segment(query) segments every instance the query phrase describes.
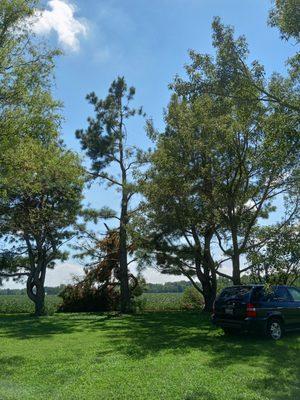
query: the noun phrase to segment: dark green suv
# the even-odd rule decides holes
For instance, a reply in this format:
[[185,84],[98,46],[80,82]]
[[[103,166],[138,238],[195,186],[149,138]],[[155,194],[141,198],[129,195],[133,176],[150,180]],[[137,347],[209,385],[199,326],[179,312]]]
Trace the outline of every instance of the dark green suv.
[[274,286],[270,288],[266,288],[262,285],[243,285],[229,287],[224,289],[217,298],[214,304],[214,311],[212,317],[213,324],[220,327],[228,334],[238,331],[262,332],[271,338],[276,340],[280,339],[285,331],[297,330],[300,329],[300,289],[295,287],[283,286]]

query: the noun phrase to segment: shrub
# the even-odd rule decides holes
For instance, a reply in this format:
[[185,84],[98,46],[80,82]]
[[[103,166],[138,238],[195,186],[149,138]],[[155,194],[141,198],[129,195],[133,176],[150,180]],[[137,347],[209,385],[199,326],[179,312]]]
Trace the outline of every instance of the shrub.
[[183,309],[188,310],[200,310],[203,308],[204,304],[203,296],[202,295],[196,288],[192,287],[187,287],[184,292],[181,300],[182,306]]
[[[68,312],[89,312],[118,311],[120,302],[120,281],[119,248],[119,232],[116,230],[108,230],[106,236],[101,240],[96,243],[95,247],[91,249],[89,255],[93,254],[93,262],[90,267],[84,268],[85,275],[82,280],[78,280],[74,285],[67,285],[59,296],[64,300],[59,311]],[[129,272],[129,285],[132,299],[142,294],[142,288],[143,282]]]
[[67,312],[94,312],[111,311],[116,309],[119,302],[119,293],[115,290],[111,290],[108,288],[104,289],[100,289],[96,287],[92,287],[81,282],[76,285],[69,285],[64,288],[60,295],[63,300],[63,302],[58,311]]
[[132,301],[132,312],[135,313],[140,313],[146,310],[146,306],[147,302],[146,298],[145,298],[141,296],[137,297],[134,297]]

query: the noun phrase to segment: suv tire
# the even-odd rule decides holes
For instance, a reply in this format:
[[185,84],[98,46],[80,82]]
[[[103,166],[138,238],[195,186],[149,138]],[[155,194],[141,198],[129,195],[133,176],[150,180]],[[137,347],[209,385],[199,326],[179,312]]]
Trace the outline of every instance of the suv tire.
[[268,337],[274,340],[278,340],[282,338],[284,330],[283,324],[281,320],[273,318],[269,320],[267,324],[267,332],[266,332]]

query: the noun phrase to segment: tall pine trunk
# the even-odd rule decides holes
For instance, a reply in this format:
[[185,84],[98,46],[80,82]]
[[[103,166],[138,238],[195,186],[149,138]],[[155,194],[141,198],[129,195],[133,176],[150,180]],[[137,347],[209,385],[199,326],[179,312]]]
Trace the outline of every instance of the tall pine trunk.
[[119,253],[120,271],[120,279],[121,301],[121,313],[127,313],[131,311],[131,296],[129,284],[128,271],[128,256],[127,235],[128,213],[128,200],[127,177],[127,171],[124,162],[123,133],[122,135],[123,121],[121,117],[120,127],[119,150],[120,160],[120,164],[122,176],[122,197],[121,204],[120,227],[120,249]]
[[127,212],[127,197],[124,192],[122,198],[122,203],[120,223],[120,249],[119,254],[120,258],[119,263],[120,261],[120,277],[121,299],[121,313],[127,313],[131,311],[131,300],[129,284],[128,272],[127,241],[127,217],[128,219]]

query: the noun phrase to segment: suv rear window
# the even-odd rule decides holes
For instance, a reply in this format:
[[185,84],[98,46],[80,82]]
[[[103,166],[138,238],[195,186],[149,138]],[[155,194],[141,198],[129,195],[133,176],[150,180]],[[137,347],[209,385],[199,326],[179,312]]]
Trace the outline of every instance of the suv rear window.
[[240,299],[244,299],[250,295],[252,288],[251,286],[232,286],[234,287],[229,287],[224,289],[221,293],[219,297],[219,300],[226,300],[231,298]]

